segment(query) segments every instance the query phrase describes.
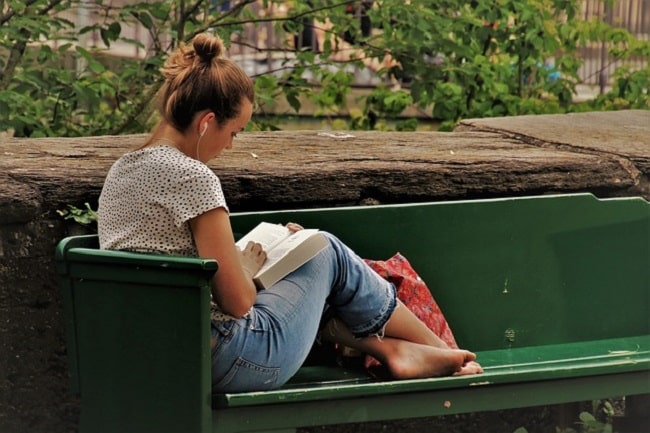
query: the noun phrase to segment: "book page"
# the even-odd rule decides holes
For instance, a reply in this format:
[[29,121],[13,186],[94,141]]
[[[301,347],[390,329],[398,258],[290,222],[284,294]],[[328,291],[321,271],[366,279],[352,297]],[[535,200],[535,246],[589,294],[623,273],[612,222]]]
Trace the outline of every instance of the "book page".
[[245,248],[249,241],[260,243],[264,251],[267,252],[267,257],[270,250],[281,241],[289,236],[290,230],[283,225],[264,222],[259,224],[252,230],[235,243],[242,250]]
[[318,231],[315,229],[303,229],[292,234],[287,238],[282,240],[269,250],[265,250],[267,253],[267,260],[261,270],[259,271],[262,272],[266,266],[275,262],[285,255],[295,247]]
[[274,249],[270,251],[270,255],[264,265],[256,275],[254,281],[257,287],[268,288],[287,275],[308,261],[329,245],[327,238],[317,230],[310,229],[300,231],[293,234],[277,245]]
[[[280,277],[295,269],[298,265],[313,257],[314,253],[321,250],[326,241],[308,242],[320,230],[314,229],[304,229],[293,233],[284,225],[262,222],[235,243],[242,251],[250,241],[260,243],[267,256],[266,261],[254,276],[255,281],[263,286],[267,283],[272,284]],[[262,278],[273,280],[261,282]],[[264,276],[267,271],[272,273]],[[288,257],[293,257],[286,263]]]

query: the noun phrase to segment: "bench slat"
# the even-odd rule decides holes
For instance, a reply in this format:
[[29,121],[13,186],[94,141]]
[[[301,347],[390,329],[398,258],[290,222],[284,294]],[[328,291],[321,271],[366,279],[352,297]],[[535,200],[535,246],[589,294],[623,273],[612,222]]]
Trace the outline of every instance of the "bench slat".
[[280,405],[266,405],[230,408],[215,411],[212,431],[220,433],[272,431],[290,428],[373,421],[371,420],[393,420],[447,415],[565,403],[648,392],[648,371],[572,378],[556,380],[511,383],[494,386],[481,386],[427,390],[417,390],[394,394],[381,394],[348,398],[324,398],[320,400],[295,402],[285,408]]
[[539,381],[562,378],[581,377],[630,372],[648,371],[650,367],[650,336],[630,337],[565,344],[550,345],[479,352],[478,357],[486,372],[479,376],[467,376],[414,380],[389,381],[358,383],[364,375],[357,373],[356,377],[350,372],[350,383],[339,382],[335,383],[325,381],[317,386],[310,382],[303,387],[298,384],[290,382],[286,388],[273,391],[213,395],[213,407],[238,407],[255,405],[280,404],[292,402],[317,400],[334,396],[340,398],[367,397],[373,395],[387,395],[408,392],[440,390],[478,386],[492,386],[506,383]]

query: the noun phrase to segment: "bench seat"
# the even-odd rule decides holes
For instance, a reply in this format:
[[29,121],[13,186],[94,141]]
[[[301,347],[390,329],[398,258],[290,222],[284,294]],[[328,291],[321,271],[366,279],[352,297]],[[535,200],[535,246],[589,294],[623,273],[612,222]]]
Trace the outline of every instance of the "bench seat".
[[[282,389],[255,393],[220,394],[213,396],[213,408],[229,409],[213,419],[215,431],[236,431],[247,424],[264,425],[270,430],[282,430],[297,425],[320,425],[361,422],[371,419],[401,419],[536,406],[648,393],[650,385],[650,335],[633,337],[479,352],[478,357],[485,370],[483,375],[399,381],[376,381],[360,370],[318,366],[303,367],[300,373]],[[291,405],[295,414],[288,420],[278,416],[278,405]]]
[[[397,381],[377,381],[360,370],[331,366],[307,366],[283,388],[272,391],[225,394],[214,394],[213,399],[213,408],[274,404],[280,404],[295,401],[303,402],[322,399],[328,395],[335,395],[339,399],[395,394],[418,391],[440,391],[454,388],[471,387],[487,387],[515,383],[586,377],[595,382],[602,379],[603,374],[642,372],[650,379],[646,370],[650,370],[650,335],[561,344],[477,352],[478,358],[486,371],[480,375]],[[648,390],[648,383],[638,382],[640,393]],[[514,401],[504,403],[504,408],[513,407]]]

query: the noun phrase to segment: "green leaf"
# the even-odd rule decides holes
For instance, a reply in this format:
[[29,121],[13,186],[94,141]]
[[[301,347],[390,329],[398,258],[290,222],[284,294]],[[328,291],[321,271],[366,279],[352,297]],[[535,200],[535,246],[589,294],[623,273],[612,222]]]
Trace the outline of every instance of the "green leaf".
[[149,13],[145,12],[140,12],[142,13],[137,14],[137,17],[140,22],[145,28],[149,30],[153,28],[154,27],[154,23],[152,17]]
[[301,105],[297,92],[289,92],[285,91],[285,96],[287,101],[294,110],[295,112],[299,112]]
[[595,417],[590,413],[588,412],[581,412],[579,415],[579,419],[584,422],[587,423],[596,421]]
[[92,60],[92,56],[90,52],[84,48],[80,46],[76,46],[75,49],[77,53],[87,60]]
[[95,60],[92,60],[88,61],[88,66],[89,70],[96,74],[100,74],[105,71],[105,67],[99,62]]

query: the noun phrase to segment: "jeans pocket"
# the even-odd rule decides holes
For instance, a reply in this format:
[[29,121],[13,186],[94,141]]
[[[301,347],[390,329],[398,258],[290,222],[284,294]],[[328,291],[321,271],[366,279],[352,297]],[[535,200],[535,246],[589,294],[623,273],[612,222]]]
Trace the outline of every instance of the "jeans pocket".
[[235,392],[262,391],[271,389],[277,386],[280,368],[274,367],[264,367],[251,362],[241,357],[238,357],[223,378],[213,384],[213,390],[217,392]]
[[213,359],[219,355],[225,346],[231,341],[235,334],[240,329],[235,320],[231,320],[229,321],[212,321],[211,328],[211,337],[216,341],[216,345],[212,349],[212,355]]

